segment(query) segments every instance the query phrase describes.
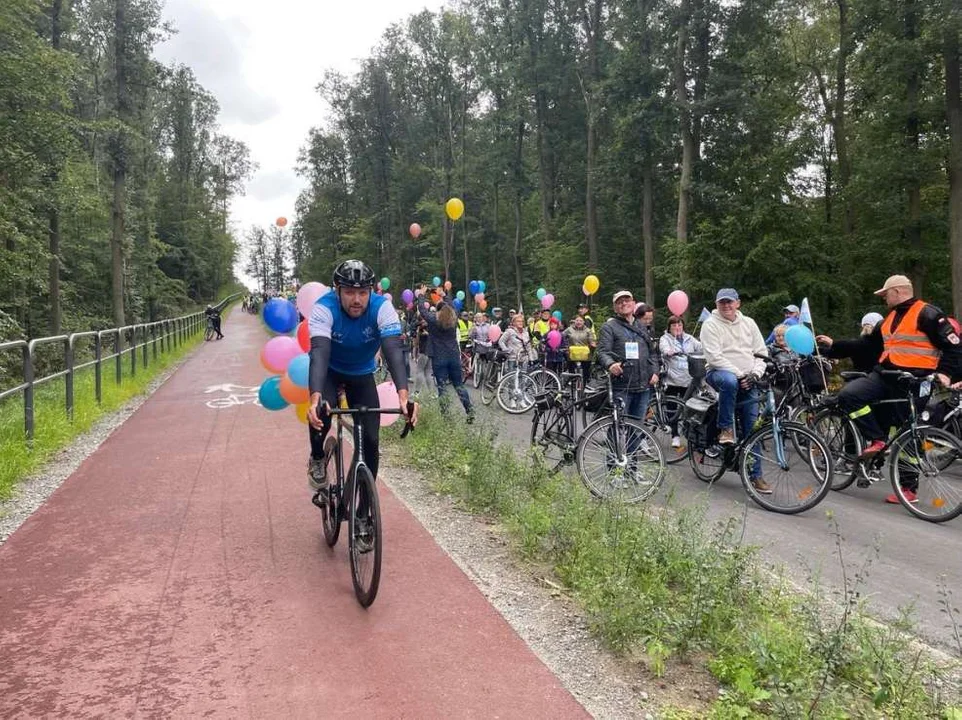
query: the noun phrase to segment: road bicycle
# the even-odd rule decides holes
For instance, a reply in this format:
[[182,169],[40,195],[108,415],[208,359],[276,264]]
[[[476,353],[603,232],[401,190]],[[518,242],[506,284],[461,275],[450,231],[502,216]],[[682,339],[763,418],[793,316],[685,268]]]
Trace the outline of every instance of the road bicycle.
[[[338,393],[338,408],[328,409],[337,430],[327,436],[324,447],[328,476],[334,479],[327,489],[318,491],[312,498],[313,503],[321,509],[324,536],[328,546],[333,548],[338,541],[341,523],[346,520],[348,524],[348,547],[353,586],[357,600],[361,606],[367,608],[375,601],[379,587],[383,545],[383,533],[378,496],[373,475],[364,461],[363,451],[365,438],[361,418],[366,415],[401,414],[401,408],[348,408],[343,390]],[[344,417],[350,417],[354,452],[349,468],[345,469],[341,449],[344,442]],[[402,439],[414,428],[408,421],[401,434]],[[412,415],[416,404],[409,401],[407,405],[408,418]]]
[[786,407],[785,402],[776,403],[772,382],[777,373],[774,362],[765,355],[755,354],[766,363],[766,375],[755,383],[764,393],[762,412],[753,428],[740,428],[738,408],[748,403],[759,402],[754,395],[736,406],[736,429],[741,436],[734,444],[717,443],[717,393],[708,387],[704,379],[707,373],[704,358],[699,356],[689,356],[689,371],[694,379],[685,400],[686,408],[679,426],[687,438],[689,463],[696,476],[705,483],[713,484],[728,470],[737,471],[747,494],[755,503],[769,511],[785,514],[799,513],[813,508],[825,498],[830,490],[833,476],[833,455],[822,437],[805,426],[785,419]]
[[205,335],[205,341],[209,341],[213,339],[216,335],[216,330],[213,317],[208,317],[206,322]]

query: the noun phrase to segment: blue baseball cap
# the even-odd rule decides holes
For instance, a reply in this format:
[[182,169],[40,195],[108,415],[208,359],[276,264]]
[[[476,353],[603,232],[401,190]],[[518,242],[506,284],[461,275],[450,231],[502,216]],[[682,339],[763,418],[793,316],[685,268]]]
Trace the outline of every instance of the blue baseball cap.
[[736,290],[732,288],[722,288],[717,292],[715,300],[716,303],[723,300],[735,301],[739,300],[739,296]]

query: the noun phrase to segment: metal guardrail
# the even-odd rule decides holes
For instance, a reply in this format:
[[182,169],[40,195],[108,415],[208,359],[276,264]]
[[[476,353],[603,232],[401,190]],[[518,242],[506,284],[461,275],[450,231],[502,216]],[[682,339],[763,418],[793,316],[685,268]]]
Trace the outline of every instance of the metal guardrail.
[[[205,311],[201,311],[176,318],[115,328],[24,340],[17,340],[0,343],[0,353],[20,351],[22,358],[22,383],[0,392],[0,401],[22,392],[24,408],[24,427],[27,441],[31,442],[34,435],[34,405],[35,387],[61,377],[65,378],[65,409],[69,418],[73,419],[74,401],[74,378],[77,371],[90,367],[94,368],[95,396],[98,404],[102,403],[103,385],[103,366],[114,359],[115,384],[120,385],[123,381],[125,356],[129,357],[130,378],[136,375],[140,353],[142,368],[147,369],[151,360],[156,361],[159,353],[164,353],[183,345],[189,337],[206,329]],[[42,345],[62,344],[64,353],[64,369],[39,378],[35,377],[36,349]],[[75,364],[77,342],[86,339],[93,339],[94,360]],[[244,293],[234,293],[216,306],[219,310]],[[104,356],[105,342],[113,351]]]

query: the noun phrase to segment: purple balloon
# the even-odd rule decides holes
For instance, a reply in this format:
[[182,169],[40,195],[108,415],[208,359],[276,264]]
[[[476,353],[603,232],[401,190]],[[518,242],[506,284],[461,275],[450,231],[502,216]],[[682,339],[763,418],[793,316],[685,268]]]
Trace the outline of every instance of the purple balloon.
[[411,304],[414,300],[414,293],[409,289],[405,289],[402,293],[402,301],[406,304]]

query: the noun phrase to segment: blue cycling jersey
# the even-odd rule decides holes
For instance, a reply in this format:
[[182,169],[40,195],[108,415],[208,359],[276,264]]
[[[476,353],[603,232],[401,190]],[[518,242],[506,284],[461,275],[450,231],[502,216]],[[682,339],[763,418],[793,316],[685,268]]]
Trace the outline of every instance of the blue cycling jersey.
[[309,321],[310,336],[331,338],[330,369],[345,375],[363,375],[372,374],[376,368],[375,356],[383,338],[402,335],[401,322],[396,310],[384,297],[372,293],[366,312],[356,319],[350,318],[343,310],[336,292],[332,290],[320,298],[314,306]]

